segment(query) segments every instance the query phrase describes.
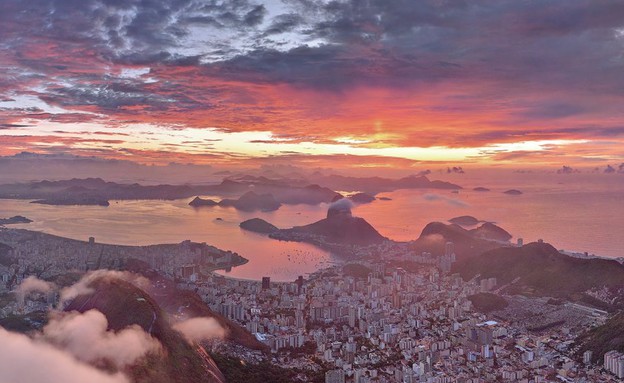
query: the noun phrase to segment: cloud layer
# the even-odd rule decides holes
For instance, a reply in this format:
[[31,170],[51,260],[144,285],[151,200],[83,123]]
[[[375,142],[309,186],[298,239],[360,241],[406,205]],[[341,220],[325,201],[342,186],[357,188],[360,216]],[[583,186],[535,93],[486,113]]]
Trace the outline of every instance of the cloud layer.
[[[69,0],[3,1],[0,5],[0,66],[7,75],[0,79],[0,109],[3,155],[26,149],[49,152],[56,150],[109,157],[134,159],[178,156],[196,162],[218,160],[233,161],[225,152],[251,158],[286,155],[291,152],[315,156],[347,143],[347,153],[362,157],[409,158],[404,152],[386,152],[383,148],[475,148],[477,153],[462,154],[460,160],[512,161],[504,155],[522,152],[531,160],[546,163],[564,155],[576,162],[622,159],[623,91],[624,4],[616,0],[497,1],[313,0],[258,1],[238,0],[225,2],[190,0],[161,1]],[[255,141],[258,150],[227,144],[227,135],[214,142],[194,139],[209,127],[225,133],[247,133],[237,141]],[[513,143],[548,141],[552,147],[521,151]],[[424,153],[416,159],[454,161],[449,156]],[[178,133],[190,136],[183,142],[172,138]],[[258,139],[251,132],[271,133]],[[321,146],[307,150],[308,142]],[[108,130],[112,135],[94,134]]]

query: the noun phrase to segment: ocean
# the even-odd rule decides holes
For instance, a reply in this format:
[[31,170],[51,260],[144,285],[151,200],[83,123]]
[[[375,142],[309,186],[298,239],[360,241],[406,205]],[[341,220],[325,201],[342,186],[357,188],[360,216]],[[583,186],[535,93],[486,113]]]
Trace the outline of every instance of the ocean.
[[[586,175],[582,177],[552,174],[548,175],[516,175],[510,179],[469,177],[461,178],[459,174],[447,179],[465,186],[457,193],[444,190],[400,190],[377,195],[391,200],[380,200],[354,207],[353,214],[364,218],[383,235],[398,241],[409,241],[417,238],[426,224],[433,221],[445,221],[456,216],[471,215],[478,219],[496,223],[526,243],[542,239],[559,249],[582,252],[608,257],[624,257],[624,175]],[[323,218],[328,206],[284,205],[275,212],[240,212],[233,208],[211,207],[196,209],[187,205],[190,199],[170,201],[150,200],[124,201],[112,201],[109,207],[85,206],[51,206],[34,204],[21,200],[0,200],[0,218],[22,215],[34,220],[31,224],[13,226],[81,240],[94,236],[98,242],[115,244],[136,245],[180,242],[187,239],[208,243],[223,249],[234,251],[251,260],[247,264],[222,273],[236,278],[257,279],[267,276],[279,281],[295,280],[298,275],[305,275],[338,261],[334,255],[308,244],[283,242],[274,240],[262,235],[241,230],[238,226],[240,222],[257,216],[281,228],[307,224]],[[509,195],[502,192],[511,188],[522,190],[523,195]],[[490,187],[490,192],[478,192],[471,189],[476,186]],[[532,182],[522,182],[524,176]]]

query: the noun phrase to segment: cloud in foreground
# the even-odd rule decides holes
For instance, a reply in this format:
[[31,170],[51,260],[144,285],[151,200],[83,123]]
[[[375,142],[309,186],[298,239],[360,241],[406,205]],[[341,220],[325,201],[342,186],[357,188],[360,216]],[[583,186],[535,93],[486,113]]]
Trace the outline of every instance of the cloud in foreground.
[[55,290],[55,285],[49,282],[39,279],[34,276],[30,276],[25,279],[20,284],[15,291],[18,299],[18,302],[23,303],[25,297],[32,292],[37,292],[46,293]]
[[0,356],[0,382],[22,383],[43,382],[84,383],[129,383],[129,379],[120,373],[112,374],[106,373],[77,360],[69,353],[38,340],[34,340],[22,334],[10,332],[0,328],[0,342],[4,351]]
[[117,332],[107,331],[108,322],[104,314],[96,310],[90,310],[83,313],[73,312],[53,317],[43,330],[42,339],[70,353],[77,359],[87,363],[96,364],[103,362],[111,362],[118,370],[133,364],[138,360],[148,354],[155,354],[160,352],[162,348],[161,344],[137,325],[130,326]]

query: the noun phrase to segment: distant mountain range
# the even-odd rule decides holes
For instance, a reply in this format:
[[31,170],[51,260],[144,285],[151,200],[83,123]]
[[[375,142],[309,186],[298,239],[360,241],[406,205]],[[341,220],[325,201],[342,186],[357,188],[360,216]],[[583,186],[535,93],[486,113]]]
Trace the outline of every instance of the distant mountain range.
[[258,210],[263,211],[273,211],[279,209],[281,203],[277,201],[273,195],[269,193],[265,194],[258,194],[252,191],[248,191],[239,198],[235,200],[233,199],[224,199],[218,202],[208,199],[202,199],[198,196],[190,202],[189,205],[194,207],[213,206],[221,206],[226,207],[231,206],[239,210],[246,211],[254,211]]
[[461,186],[448,182],[436,180],[432,181],[425,176],[410,176],[398,179],[391,179],[379,177],[353,177],[337,175],[329,175],[327,176],[320,176],[315,178],[315,182],[337,190],[348,190],[365,192],[370,194],[374,194],[402,189],[421,189],[425,188],[434,189],[442,189],[453,190],[462,189]]
[[[243,176],[233,179],[226,178],[220,184],[206,185],[195,185],[191,184],[175,185],[164,184],[156,185],[125,184],[105,181],[100,178],[73,179],[58,181],[41,181],[0,185],[0,199],[28,199],[38,203],[57,205],[93,205],[108,206],[110,200],[125,200],[154,199],[171,200],[203,195],[240,196],[251,191],[259,195],[271,194],[279,204],[311,204],[328,203],[343,196],[333,190],[368,190],[373,196],[376,192],[408,188],[460,189],[460,186],[440,181],[430,181],[425,177],[408,177],[397,180],[378,178],[363,178],[336,176],[321,176],[312,180],[304,179],[271,179],[264,177]],[[373,197],[366,194],[353,196],[357,202],[370,202]],[[245,202],[239,202],[242,207]]]

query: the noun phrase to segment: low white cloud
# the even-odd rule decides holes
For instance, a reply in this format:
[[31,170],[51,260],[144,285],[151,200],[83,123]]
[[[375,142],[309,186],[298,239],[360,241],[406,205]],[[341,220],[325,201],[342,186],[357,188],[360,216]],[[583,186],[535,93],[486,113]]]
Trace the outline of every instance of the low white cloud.
[[107,318],[100,312],[96,310],[90,310],[84,313],[73,312],[64,314],[51,318],[50,322],[44,327],[41,337],[51,344],[63,349],[72,354],[75,358],[88,363],[97,363],[103,361],[111,362],[119,369],[133,364],[139,359],[150,353],[159,353],[162,348],[159,342],[148,334],[139,325],[134,325],[117,332],[107,331],[108,323]]
[[34,340],[24,335],[7,331],[0,327],[0,343],[2,350],[0,354],[0,382],[19,383],[48,382],[79,383],[130,383],[129,379],[121,373],[111,374],[106,373],[77,360],[71,354],[40,341]]
[[25,297],[32,292],[37,292],[46,293],[54,290],[56,287],[55,285],[49,282],[39,279],[34,276],[30,276],[25,279],[22,282],[16,289],[15,292],[17,296],[18,301],[22,304]]
[[213,318],[197,317],[174,324],[173,328],[182,334],[189,343],[199,342],[205,340],[218,339],[222,339],[226,336],[226,331],[219,323],[216,319]]
[[447,242],[446,240],[442,235],[438,234],[430,234],[425,236],[421,236],[419,239],[420,242],[425,245],[430,246],[438,244],[444,244]]

